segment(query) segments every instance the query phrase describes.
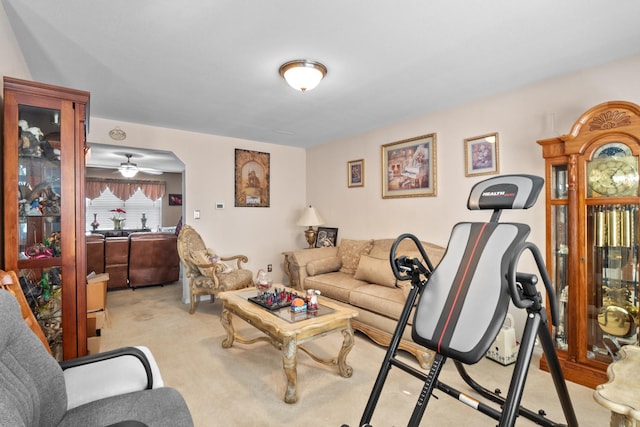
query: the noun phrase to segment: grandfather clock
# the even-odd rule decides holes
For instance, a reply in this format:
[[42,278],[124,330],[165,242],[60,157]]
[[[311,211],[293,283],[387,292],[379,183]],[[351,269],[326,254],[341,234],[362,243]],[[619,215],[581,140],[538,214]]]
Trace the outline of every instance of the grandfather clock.
[[[640,150],[640,106],[629,102],[613,101],[600,104],[586,111],[575,123],[567,135],[539,141],[545,161],[546,189],[546,246],[547,267],[553,279],[562,320],[552,331],[563,372],[567,379],[586,386],[594,387],[607,381],[606,371],[609,364],[618,358],[619,349],[624,345],[638,345],[638,312],[639,182],[638,173]],[[544,358],[540,363],[543,369],[547,368]]]

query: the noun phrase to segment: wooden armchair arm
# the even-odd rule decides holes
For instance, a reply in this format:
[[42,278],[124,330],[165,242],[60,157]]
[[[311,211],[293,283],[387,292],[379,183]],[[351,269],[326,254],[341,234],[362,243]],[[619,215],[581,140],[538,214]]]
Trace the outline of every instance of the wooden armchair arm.
[[237,267],[238,269],[242,269],[242,263],[247,263],[248,261],[248,257],[244,255],[233,255],[235,256],[227,257],[221,257],[220,260],[223,261],[230,261],[237,260]]

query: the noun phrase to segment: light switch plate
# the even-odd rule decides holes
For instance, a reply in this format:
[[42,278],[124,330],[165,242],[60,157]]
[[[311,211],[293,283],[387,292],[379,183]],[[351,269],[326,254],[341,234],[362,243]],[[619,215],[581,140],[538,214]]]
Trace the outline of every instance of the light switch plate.
[[194,210],[194,219],[200,219],[200,210]]

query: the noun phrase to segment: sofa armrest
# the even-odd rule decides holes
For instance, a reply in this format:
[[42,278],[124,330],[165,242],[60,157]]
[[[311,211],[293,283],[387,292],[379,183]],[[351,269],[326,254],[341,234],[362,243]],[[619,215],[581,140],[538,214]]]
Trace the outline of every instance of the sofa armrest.
[[338,247],[325,247],[321,248],[313,248],[298,250],[290,252],[289,260],[291,264],[291,273],[296,277],[295,281],[301,289],[304,289],[304,280],[307,276],[307,265],[309,262],[325,258],[333,257],[337,256],[338,251]]
[[67,410],[89,402],[108,397],[146,389],[163,387],[164,385],[159,369],[155,360],[149,349],[145,347],[127,347],[123,348],[60,362],[64,375],[67,394]]

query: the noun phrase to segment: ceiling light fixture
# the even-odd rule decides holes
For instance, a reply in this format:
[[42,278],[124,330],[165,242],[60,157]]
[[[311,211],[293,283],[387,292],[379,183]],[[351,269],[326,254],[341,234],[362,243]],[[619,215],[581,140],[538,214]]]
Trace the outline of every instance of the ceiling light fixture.
[[131,154],[126,154],[127,160],[127,162],[123,162],[118,169],[122,176],[126,178],[131,178],[135,176],[138,172],[138,168],[136,164],[135,163],[131,163],[130,160],[132,156]]
[[302,92],[315,88],[327,73],[327,68],[322,64],[318,62],[307,60],[293,60],[282,65],[279,70],[280,74],[291,87]]

